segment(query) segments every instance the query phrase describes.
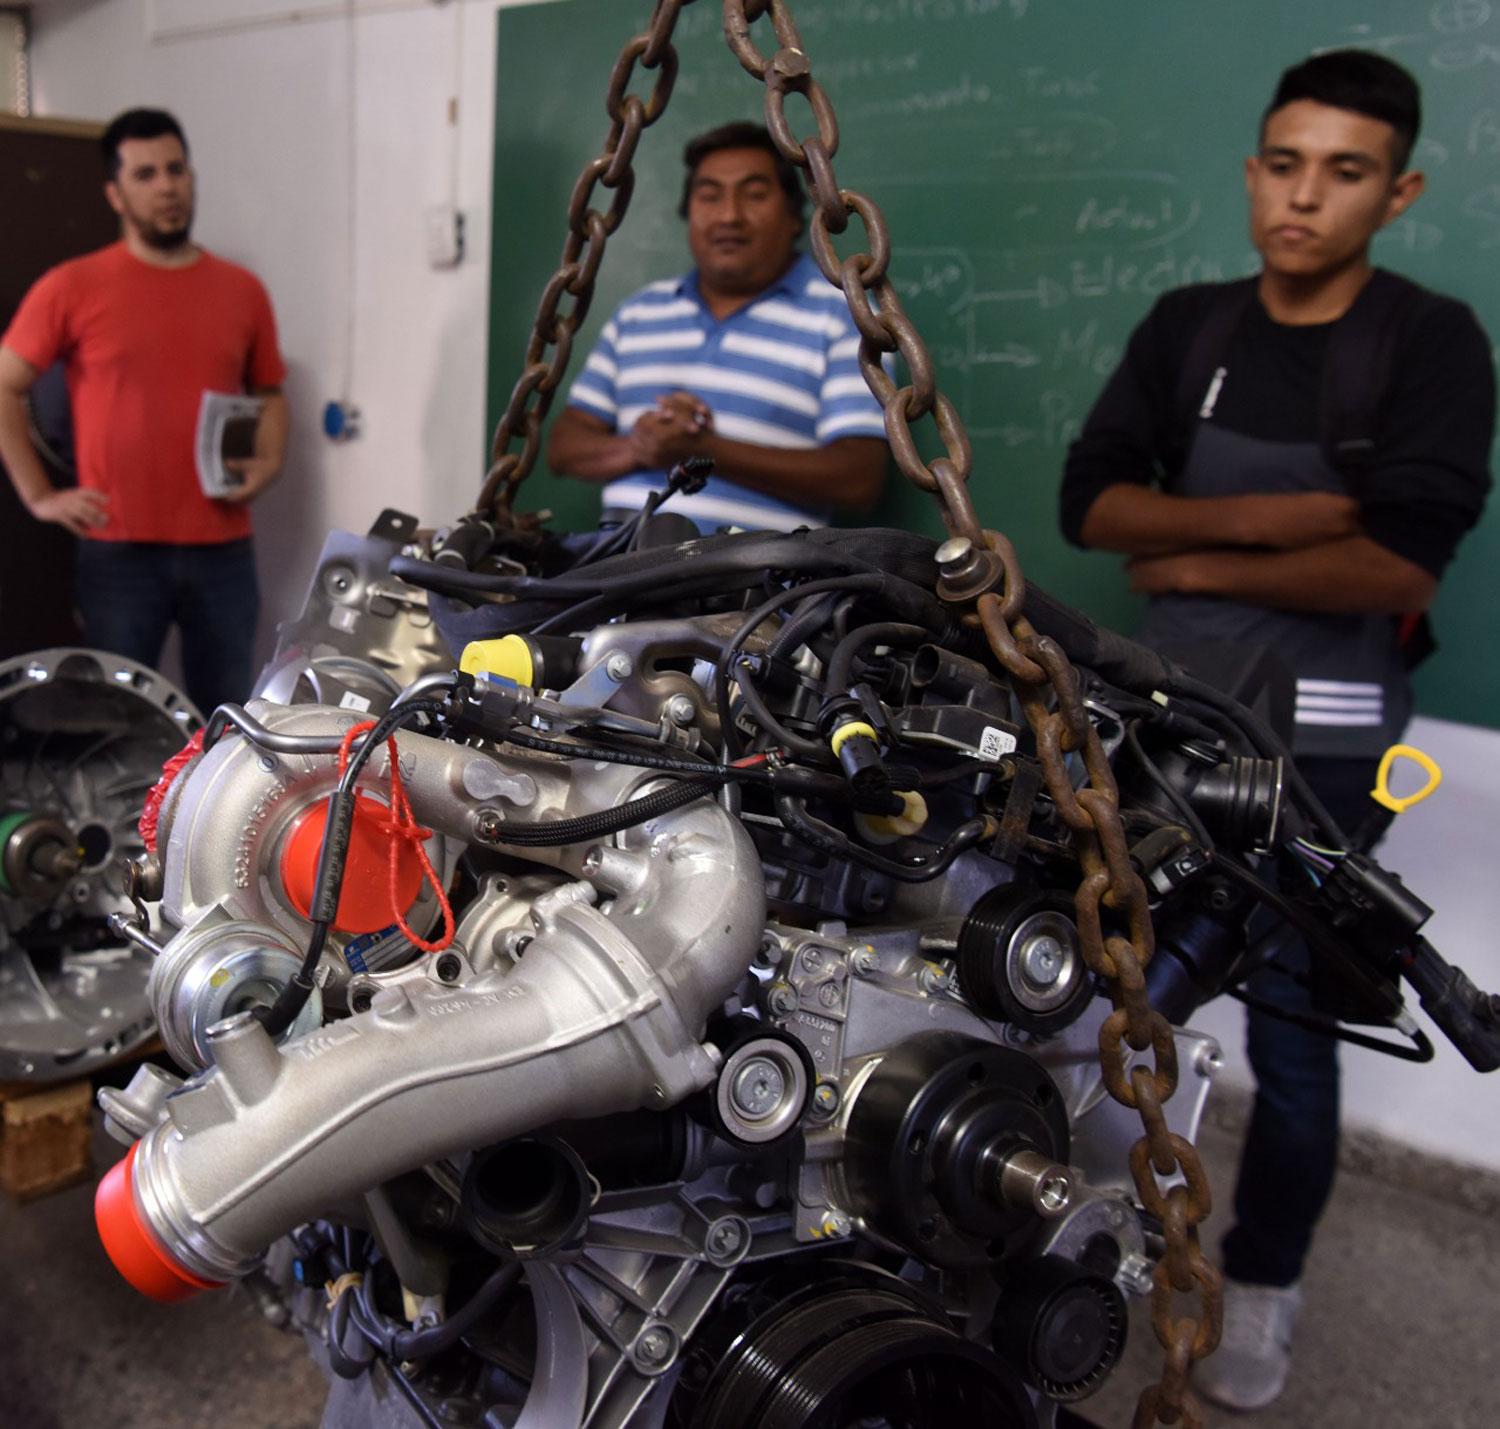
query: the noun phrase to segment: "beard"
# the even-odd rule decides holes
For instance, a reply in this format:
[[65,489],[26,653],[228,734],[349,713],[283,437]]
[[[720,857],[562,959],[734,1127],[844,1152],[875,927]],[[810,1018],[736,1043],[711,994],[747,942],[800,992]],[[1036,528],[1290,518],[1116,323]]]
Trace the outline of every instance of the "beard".
[[169,226],[129,206],[124,209],[123,216],[140,239],[150,247],[163,252],[170,252],[180,249],[189,242],[192,224],[195,216],[193,208],[189,202],[184,219]]
[[190,226],[168,229],[153,227],[141,233],[142,238],[152,247],[164,251],[170,251],[183,247],[188,243],[190,235]]
[[142,239],[150,246],[161,251],[170,251],[181,248],[189,242],[192,219],[191,213],[186,222],[177,227],[169,228],[154,223],[138,226],[137,230]]

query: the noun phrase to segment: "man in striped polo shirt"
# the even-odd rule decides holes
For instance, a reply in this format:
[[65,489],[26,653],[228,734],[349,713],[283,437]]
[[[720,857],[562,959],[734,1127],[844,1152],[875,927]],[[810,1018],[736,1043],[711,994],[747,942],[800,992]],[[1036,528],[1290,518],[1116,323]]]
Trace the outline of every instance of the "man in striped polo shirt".
[[685,147],[686,178],[679,214],[686,218],[694,270],[681,277],[648,284],[616,310],[576,379],[548,441],[547,458],[551,471],[604,485],[605,511],[637,511],[664,484],[670,467],[692,455],[712,458],[716,470],[702,492],[675,496],[668,509],[690,517],[704,533],[724,527],[782,530],[826,523],[834,510],[867,510],[880,494],[887,456],[882,413],[858,370],[858,336],[841,293],[795,245],[803,229],[804,196],[795,170],[776,150],[764,126],[738,121],[699,135]]

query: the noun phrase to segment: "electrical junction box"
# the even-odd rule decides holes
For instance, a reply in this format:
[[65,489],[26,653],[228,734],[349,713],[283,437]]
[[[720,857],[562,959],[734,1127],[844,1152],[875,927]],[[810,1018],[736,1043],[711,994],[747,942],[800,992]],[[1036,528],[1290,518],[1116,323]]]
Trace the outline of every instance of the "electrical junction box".
[[448,203],[429,206],[425,212],[426,250],[429,266],[436,270],[456,267],[462,260],[464,251],[463,230],[463,214]]

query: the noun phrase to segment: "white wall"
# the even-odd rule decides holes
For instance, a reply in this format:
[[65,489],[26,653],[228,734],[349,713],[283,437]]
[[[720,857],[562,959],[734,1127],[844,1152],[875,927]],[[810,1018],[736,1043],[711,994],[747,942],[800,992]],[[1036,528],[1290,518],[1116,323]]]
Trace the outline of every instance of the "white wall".
[[[355,18],[278,21],[152,43],[147,23],[210,25],[279,10],[274,0],[71,0],[47,0],[36,12],[34,72],[38,113],[103,119],[132,103],[161,104],[176,111],[189,132],[200,183],[199,233],[207,245],[256,269],[273,293],[291,372],[288,385],[295,421],[288,477],[257,510],[269,617],[294,614],[326,528],[364,529],[384,505],[397,505],[435,523],[470,504],[482,477],[490,168],[494,102],[494,12],[509,0],[458,0],[391,10],[392,0],[357,0]],[[1500,815],[1500,735],[1421,720],[1411,738],[1443,762],[1449,777],[1440,793],[1399,820],[1383,856],[1437,912],[1430,931],[1436,945],[1486,987],[1500,987],[1500,876],[1493,871]],[[1480,1079],[1443,1043],[1433,1064],[1418,1068],[1350,1048],[1344,1057],[1347,1117],[1429,1151],[1500,1169],[1500,1078]],[[467,257],[456,271],[432,272],[424,258],[423,209],[448,197],[454,172],[468,236]],[[364,412],[364,436],[337,448],[323,439],[317,422],[324,401],[343,394],[350,298],[356,318],[349,394]],[[1229,1079],[1245,1082],[1238,1006],[1225,1000],[1198,1019],[1225,1042]],[[352,176],[348,132],[350,32],[355,44],[356,143]],[[357,233],[352,274],[346,256],[352,198]],[[448,124],[448,101],[461,93],[459,127]]]

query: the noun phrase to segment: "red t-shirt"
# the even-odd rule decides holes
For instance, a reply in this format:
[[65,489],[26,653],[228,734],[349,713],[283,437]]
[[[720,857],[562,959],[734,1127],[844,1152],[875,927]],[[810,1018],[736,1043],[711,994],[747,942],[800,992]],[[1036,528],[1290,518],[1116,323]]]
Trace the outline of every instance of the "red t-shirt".
[[203,392],[235,393],[280,385],[285,375],[270,302],[260,282],[248,271],[204,252],[187,268],[159,268],[139,260],[120,242],[50,270],[30,289],[0,342],[41,371],[64,359],[73,415],[75,452],[80,485],[109,495],[108,524],[88,533],[96,539],[192,545],[222,543],[249,535],[251,526],[248,507],[209,499],[200,491],[193,446]]

